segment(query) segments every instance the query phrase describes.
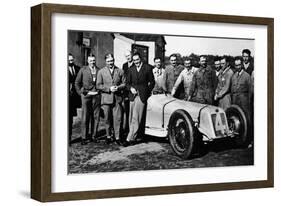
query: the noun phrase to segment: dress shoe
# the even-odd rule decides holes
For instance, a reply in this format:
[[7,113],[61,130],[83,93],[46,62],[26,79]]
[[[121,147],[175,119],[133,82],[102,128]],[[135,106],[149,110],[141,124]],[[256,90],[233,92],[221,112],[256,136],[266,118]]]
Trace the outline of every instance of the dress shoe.
[[134,142],[125,140],[122,145],[125,147],[127,147],[133,145],[133,143]]
[[116,144],[120,146],[123,145],[120,139],[118,139],[114,142],[116,142]]
[[97,143],[101,142],[98,140],[98,139],[94,137],[95,138],[90,138],[90,142]]
[[88,143],[86,139],[82,139],[81,141],[81,145],[87,145]]
[[106,138],[106,144],[108,144],[108,145],[112,143],[114,141],[112,137],[108,138]]

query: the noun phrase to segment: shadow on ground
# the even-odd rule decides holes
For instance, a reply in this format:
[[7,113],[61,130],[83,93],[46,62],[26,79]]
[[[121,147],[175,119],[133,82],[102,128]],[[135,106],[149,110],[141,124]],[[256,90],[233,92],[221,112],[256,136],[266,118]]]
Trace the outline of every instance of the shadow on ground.
[[100,143],[91,143],[82,146],[80,143],[80,119],[76,118],[74,122],[72,144],[69,148],[69,157],[68,166],[70,174],[79,173],[104,172],[135,171],[144,170],[174,169],[185,168],[219,167],[232,166],[253,165],[254,159],[254,155],[253,148],[238,148],[232,141],[226,140],[216,141],[206,145],[207,144],[200,145],[200,149],[192,155],[190,159],[185,160],[175,155],[169,143],[168,139],[164,138],[158,138],[150,136],[144,136],[143,142],[133,146],[125,147],[120,146],[114,143],[109,145],[105,144],[105,134],[103,121],[100,122],[98,136]]

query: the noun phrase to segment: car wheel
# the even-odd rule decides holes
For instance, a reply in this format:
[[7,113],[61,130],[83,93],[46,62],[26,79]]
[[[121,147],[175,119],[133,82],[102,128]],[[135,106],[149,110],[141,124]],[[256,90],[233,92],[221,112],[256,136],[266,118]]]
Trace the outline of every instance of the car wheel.
[[248,127],[246,115],[240,107],[236,105],[232,105],[228,108],[227,108],[225,112],[227,117],[228,123],[229,128],[231,132],[235,134],[235,140],[237,145],[240,146],[246,146],[248,142]]
[[186,112],[182,110],[177,110],[171,115],[168,128],[168,135],[171,146],[173,150],[176,154],[182,158],[187,159],[190,155],[192,152],[194,144],[194,134],[193,121],[189,114]]

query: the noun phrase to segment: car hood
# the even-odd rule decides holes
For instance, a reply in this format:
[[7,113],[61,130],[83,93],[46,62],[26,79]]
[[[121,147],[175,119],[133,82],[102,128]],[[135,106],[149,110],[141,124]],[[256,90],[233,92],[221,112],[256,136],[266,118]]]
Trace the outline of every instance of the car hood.
[[[188,112],[189,111],[191,107],[194,111],[195,110],[199,111],[202,107],[206,106],[206,104],[202,104],[194,102],[187,101],[175,98],[172,96],[168,94],[167,95],[163,94],[158,94],[160,95],[152,95],[148,100],[148,104],[154,107],[164,108],[162,107],[167,106],[169,105],[167,104],[172,104],[172,105],[177,107],[181,107],[182,109],[187,108]],[[209,105],[207,105],[211,107],[213,106]]]
[[175,110],[182,109],[188,112],[194,121],[198,119],[199,112],[202,108],[206,107],[211,110],[216,109],[217,107],[210,105],[193,102],[177,99],[170,95],[161,94],[159,95],[152,95],[148,100],[148,107],[153,108],[153,110],[158,110],[162,111],[164,110],[165,115],[169,115],[175,111]]

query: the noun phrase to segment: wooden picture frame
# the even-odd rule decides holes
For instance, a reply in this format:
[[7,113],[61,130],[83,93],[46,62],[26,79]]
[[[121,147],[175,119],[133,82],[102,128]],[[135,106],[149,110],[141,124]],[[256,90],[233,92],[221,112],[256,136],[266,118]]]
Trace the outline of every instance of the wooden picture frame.
[[[258,188],[273,187],[274,179],[274,144],[273,140],[274,132],[274,72],[273,68],[274,56],[274,20],[271,18],[249,17],[207,14],[176,12],[129,9],[69,5],[47,4],[41,4],[31,8],[31,198],[44,202],[55,201],[74,200],[132,196],[153,195],[183,193],[228,190]],[[267,151],[267,179],[259,181],[249,181],[225,183],[186,185],[175,185],[156,187],[125,189],[116,189],[88,191],[53,193],[51,189],[52,168],[51,139],[51,126],[52,120],[51,109],[51,56],[51,27],[51,16],[55,13],[60,13],[84,15],[91,15],[121,17],[151,18],[155,19],[191,21],[198,22],[211,22],[248,24],[253,25],[263,25],[267,27],[267,78],[268,82],[267,89],[268,94],[267,99],[268,106],[267,111],[267,128],[267,140],[268,144]]]

